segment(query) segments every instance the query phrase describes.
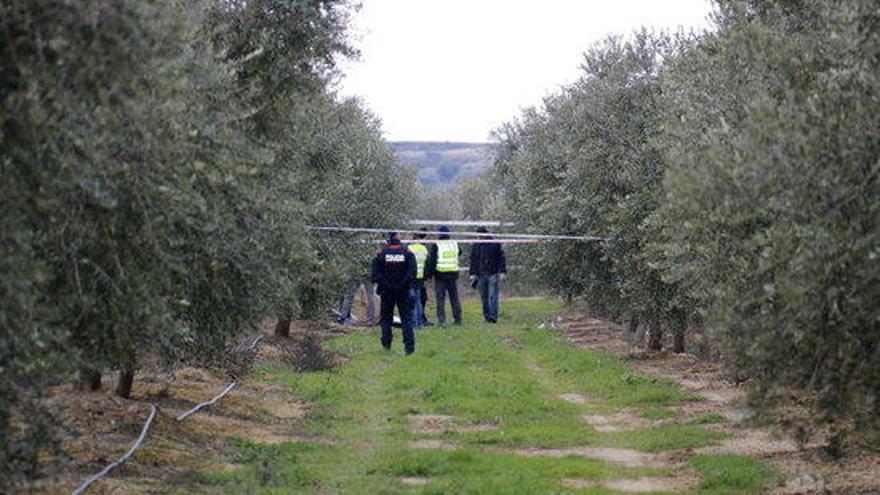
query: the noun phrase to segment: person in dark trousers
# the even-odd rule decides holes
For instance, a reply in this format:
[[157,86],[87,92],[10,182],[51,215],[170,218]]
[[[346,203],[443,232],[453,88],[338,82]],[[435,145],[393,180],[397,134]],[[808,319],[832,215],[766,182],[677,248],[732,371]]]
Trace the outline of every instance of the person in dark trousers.
[[434,281],[438,324],[444,327],[446,322],[445,309],[445,300],[447,295],[449,296],[454,324],[462,325],[462,310],[457,288],[458,270],[458,259],[460,255],[460,250],[457,242],[450,239],[448,226],[440,226],[437,231],[444,232],[439,235],[439,239],[429,254],[429,273],[434,276]]
[[[481,298],[483,315],[486,322],[493,323],[497,322],[499,311],[500,289],[500,283],[506,276],[506,260],[501,244],[494,242],[490,243],[477,243],[472,246],[470,254],[469,279],[472,283],[476,282]],[[479,227],[476,232],[487,233],[487,228]],[[494,239],[491,237],[483,237],[483,239]]]
[[377,284],[377,291],[381,299],[380,307],[381,329],[380,342],[384,349],[390,349],[393,337],[392,328],[394,310],[396,306],[400,317],[403,330],[404,353],[408,355],[413,353],[415,349],[415,340],[412,324],[411,287],[416,275],[416,262],[414,256],[407,247],[400,242],[397,232],[390,232],[387,245],[378,252],[372,263],[371,278],[373,282]]
[[[420,288],[421,292],[420,299],[421,302],[422,326],[433,326],[432,322],[428,320],[427,315],[425,311],[428,298],[427,284],[427,280],[433,277],[433,273],[431,273],[428,261],[433,253],[435,254],[436,246],[431,243],[427,243],[427,248],[428,256],[425,261],[424,274],[424,278]],[[427,238],[427,234],[416,234],[416,239],[423,240]],[[425,226],[419,229],[419,230],[424,232],[428,230]]]

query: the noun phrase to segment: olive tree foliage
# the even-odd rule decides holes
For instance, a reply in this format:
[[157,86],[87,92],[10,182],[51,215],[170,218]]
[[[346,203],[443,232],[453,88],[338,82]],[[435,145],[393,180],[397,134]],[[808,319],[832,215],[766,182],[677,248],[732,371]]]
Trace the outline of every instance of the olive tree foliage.
[[496,196],[493,192],[492,186],[487,178],[481,177],[461,177],[455,182],[454,189],[454,193],[460,203],[462,218],[468,220],[488,220],[492,210],[494,200]]
[[497,131],[501,149],[494,173],[512,212],[530,231],[570,235],[600,235],[612,238],[611,242],[552,242],[533,249],[535,267],[549,287],[568,297],[583,296],[599,311],[614,317],[642,320],[652,327],[652,346],[658,348],[663,327],[673,327],[680,336],[690,314],[676,284],[666,284],[645,249],[656,229],[645,220],[657,207],[664,167],[663,157],[655,142],[661,115],[658,101],[663,62],[673,54],[675,45],[668,36],[638,31],[630,39],[610,38],[586,52],[579,80],[559,93],[546,98],[542,109],[526,111],[520,120]]
[[880,22],[874,1],[766,2],[723,2],[717,32],[704,36],[671,64],[662,91],[667,115],[661,140],[667,158],[666,195],[653,220],[664,234],[656,245],[668,282],[682,284],[696,301],[709,329],[721,336],[733,368],[755,379],[755,403],[765,409],[809,397],[815,420],[844,434],[848,428],[876,432],[880,415],[880,260],[878,221],[880,217],[880,146],[877,114],[880,110]]
[[350,6],[344,1],[202,1],[198,2],[13,0],[0,4],[0,267],[0,320],[5,334],[0,343],[0,459],[4,482],[32,475],[47,432],[35,400],[48,376],[56,379],[79,369],[83,388],[98,389],[104,370],[121,370],[116,393],[130,395],[135,371],[148,353],[170,362],[216,363],[229,341],[274,311],[289,311],[293,317],[315,314],[313,307],[328,298],[327,282],[364,269],[336,249],[310,237],[304,226],[314,221],[386,222],[403,213],[413,180],[396,162],[380,136],[377,121],[355,101],[338,102],[331,91],[336,57],[353,55],[343,36]]
[[337,103],[328,87],[337,75],[335,64],[337,57],[356,54],[346,41],[345,30],[352,7],[342,0],[306,0],[294,1],[262,0],[243,2],[218,2],[212,12],[211,23],[214,44],[236,68],[236,95],[249,107],[238,123],[246,137],[260,144],[267,156],[255,172],[254,189],[261,190],[268,207],[259,220],[265,226],[266,246],[271,246],[264,259],[274,258],[273,265],[281,269],[266,283],[276,286],[274,305],[282,323],[281,334],[285,333],[288,319],[297,316],[316,316],[329,301],[366,273],[368,249],[355,249],[349,237],[309,237],[305,225],[353,225],[376,227],[396,223],[408,205],[414,179],[401,168],[381,138],[378,122],[355,99]]
[[719,0],[715,30],[674,39],[637,33],[628,41],[610,40],[586,54],[583,78],[496,131],[500,154],[493,173],[504,200],[519,221],[534,231],[610,236],[609,242],[590,244],[569,243],[532,248],[535,267],[555,292],[585,298],[613,315],[626,316],[678,332],[695,321],[716,337],[733,372],[752,379],[755,405],[765,412],[797,403],[808,407],[812,424],[829,425],[835,450],[848,431],[872,432],[863,438],[876,438],[880,408],[880,305],[878,221],[878,147],[879,20],[875,1]]
[[445,220],[455,219],[476,220],[488,219],[488,215],[492,215],[491,208],[494,204],[495,197],[488,179],[483,177],[461,176],[453,183],[432,185],[419,185],[415,195],[415,208],[412,214],[418,219]]
[[[518,120],[506,124],[493,133],[498,145],[499,153],[493,168],[493,178],[499,186],[506,209],[519,225],[519,230],[528,233],[572,234],[580,230],[576,220],[590,221],[561,208],[563,195],[559,194],[563,185],[562,177],[566,163],[561,155],[565,146],[563,133],[553,131],[552,127],[562,125],[561,119],[555,118],[555,106],[561,97],[547,97],[545,103],[546,113],[533,109],[527,109]],[[598,252],[593,245],[579,245],[552,242],[536,247],[526,247],[529,270],[539,274],[541,281],[551,290],[570,299],[585,292],[588,280],[586,274],[590,266],[594,274],[600,267]],[[595,230],[589,225],[590,232]]]
[[[3,274],[0,283],[0,324],[4,334],[0,342],[0,464],[0,477],[10,483],[16,478],[33,476],[36,470],[38,452],[50,443],[48,418],[36,404],[32,389],[41,385],[38,379],[50,371],[59,358],[60,339],[44,321],[49,317],[39,303],[40,289],[46,275],[44,267],[34,259],[31,235],[23,221],[25,217],[11,200],[16,197],[4,179],[0,184],[0,205],[5,213],[0,219],[0,270]],[[0,481],[0,489],[7,483]]]
[[[350,99],[334,105],[323,117],[314,121],[318,144],[312,151],[300,180],[297,196],[302,203],[308,205],[305,218],[311,225],[349,226],[373,228],[387,228],[403,224],[413,203],[415,187],[415,174],[400,164],[387,144],[382,141],[378,121],[366,112],[357,100]],[[314,317],[318,310],[326,308],[329,302],[351,292],[353,288],[369,276],[369,267],[376,246],[359,244],[362,235],[332,233],[311,236],[310,248],[313,253],[314,270],[301,282],[310,292],[300,299],[301,314]]]
[[[17,444],[39,446],[31,438],[16,436],[34,415],[17,404],[28,404],[44,371],[65,371],[70,363],[81,362],[91,387],[101,384],[95,369],[110,367],[132,370],[141,349],[158,349],[186,331],[173,323],[180,291],[175,288],[175,274],[185,268],[179,246],[189,241],[177,231],[182,225],[187,235],[204,226],[198,193],[187,185],[187,169],[198,157],[192,152],[201,132],[210,140],[204,115],[193,103],[188,79],[174,77],[182,65],[190,64],[193,72],[201,75],[203,69],[193,55],[179,48],[192,34],[187,13],[159,7],[152,3],[120,2],[109,8],[101,2],[72,3],[44,0],[3,2],[0,89],[2,93],[2,206],[4,245],[12,257],[27,256],[31,260],[4,274],[4,292],[16,285],[27,288],[17,296],[3,300],[5,350],[2,381],[16,393],[3,397],[13,414],[22,415],[3,427],[3,466],[35,462],[36,450],[18,450]],[[200,151],[206,157],[216,154],[209,146]],[[217,168],[225,167],[225,161],[218,155]]]
[[463,218],[462,206],[453,184],[427,185],[421,184],[417,184],[413,212],[413,216],[418,219],[435,220],[445,220]]

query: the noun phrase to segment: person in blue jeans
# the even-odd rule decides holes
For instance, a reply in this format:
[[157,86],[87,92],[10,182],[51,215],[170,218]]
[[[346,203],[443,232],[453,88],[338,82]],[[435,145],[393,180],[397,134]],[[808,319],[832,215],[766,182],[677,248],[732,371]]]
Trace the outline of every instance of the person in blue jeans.
[[[416,274],[410,291],[410,295],[412,299],[412,325],[415,330],[421,328],[424,322],[424,304],[422,299],[422,295],[424,291],[424,284],[426,272],[426,264],[429,252],[427,247],[424,244],[417,242],[409,244],[409,249],[414,255],[416,262]],[[426,234],[416,234],[415,238],[417,241],[425,238]]]
[[[471,249],[470,258],[469,277],[472,283],[476,282],[481,298],[484,320],[489,323],[496,323],[499,315],[500,295],[500,283],[506,278],[506,259],[500,243],[491,242],[489,243],[474,243]],[[476,232],[487,233],[487,228],[479,227]],[[481,239],[492,239],[491,235]]]

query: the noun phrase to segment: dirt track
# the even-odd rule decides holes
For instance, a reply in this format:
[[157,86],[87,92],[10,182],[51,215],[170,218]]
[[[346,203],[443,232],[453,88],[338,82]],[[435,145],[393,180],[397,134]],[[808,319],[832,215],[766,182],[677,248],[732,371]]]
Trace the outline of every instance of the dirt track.
[[[622,357],[630,365],[648,374],[678,381],[684,390],[700,395],[705,401],[688,402],[676,407],[680,419],[691,419],[710,414],[717,414],[726,418],[727,422],[707,427],[731,434],[731,438],[715,446],[697,449],[693,453],[726,453],[743,455],[761,459],[780,473],[781,479],[770,493],[777,495],[843,494],[854,495],[880,494],[880,454],[867,452],[852,452],[842,459],[833,462],[824,455],[821,439],[800,445],[792,438],[772,429],[754,426],[753,413],[745,404],[745,391],[727,378],[719,364],[703,361],[691,355],[664,352],[650,353],[631,345],[624,330],[615,324],[590,317],[580,313],[572,313],[558,317],[552,324],[564,330],[570,343],[585,349],[611,353]],[[638,426],[629,423],[639,418],[620,417],[584,418],[599,428],[625,428]]]

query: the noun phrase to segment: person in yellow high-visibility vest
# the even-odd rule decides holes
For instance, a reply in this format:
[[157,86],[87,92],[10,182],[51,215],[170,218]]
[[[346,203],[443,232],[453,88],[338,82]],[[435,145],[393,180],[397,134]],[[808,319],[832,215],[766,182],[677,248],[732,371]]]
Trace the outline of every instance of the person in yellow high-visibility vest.
[[[412,301],[412,325],[414,329],[418,329],[422,327],[424,320],[424,304],[422,298],[422,294],[424,290],[424,284],[426,272],[426,265],[429,252],[427,247],[423,244],[415,242],[408,245],[409,249],[414,255],[416,262],[416,275],[410,290],[410,294]],[[425,239],[425,234],[415,234],[416,240]]]
[[[436,245],[428,242],[426,246],[428,254],[425,265],[424,277],[421,289],[421,299],[420,297],[422,312],[422,326],[431,326],[434,324],[427,318],[426,305],[428,298],[427,284],[429,279],[433,278],[433,274],[430,269],[429,264],[432,255],[436,250]],[[416,238],[421,240],[426,238],[428,234],[420,234],[416,234]],[[429,229],[422,227],[418,230],[425,232]]]
[[[446,319],[445,310],[445,299],[448,294],[452,310],[453,321],[455,325],[462,325],[462,311],[457,286],[459,268],[458,261],[460,254],[458,243],[450,238],[449,234],[440,234],[435,249],[429,259],[429,273],[433,274],[437,309],[438,325],[445,326]],[[440,226],[438,232],[449,232],[449,228],[445,226]]]

